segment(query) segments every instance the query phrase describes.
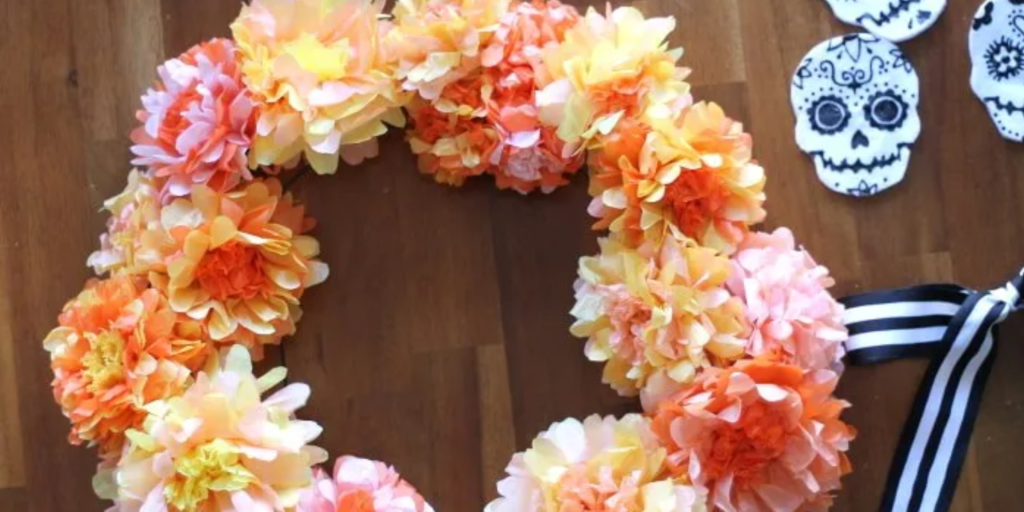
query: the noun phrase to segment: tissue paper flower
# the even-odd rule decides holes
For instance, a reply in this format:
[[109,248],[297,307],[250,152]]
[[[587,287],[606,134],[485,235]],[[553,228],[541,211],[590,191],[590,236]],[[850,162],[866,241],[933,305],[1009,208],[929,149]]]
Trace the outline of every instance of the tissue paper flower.
[[410,113],[411,125],[408,136],[412,152],[418,156],[419,169],[422,173],[430,175],[439,183],[460,187],[468,177],[481,175],[487,171],[491,154],[494,150],[499,136],[494,127],[488,120],[483,97],[493,89],[479,72],[470,77],[450,84],[436,101],[431,103],[418,98],[411,101],[408,107]]
[[743,131],[742,125],[729,119],[718,105],[701,103],[690,105],[683,102],[674,106],[680,110],[667,118],[647,117],[643,122],[629,121],[607,140],[605,146],[591,155],[591,194],[594,198],[589,208],[591,215],[600,218],[594,229],[610,228],[613,233],[621,233],[634,244],[643,238],[658,238],[668,232],[679,232],[703,245],[730,254],[752,224],[760,223],[766,215],[763,209],[765,170],[751,160],[751,137]]
[[376,138],[387,131],[385,123],[398,127],[405,126],[401,108],[407,98],[399,91],[394,75],[394,64],[384,48],[382,38],[392,28],[381,17],[383,2],[371,0],[253,0],[250,5],[243,6],[240,16],[232,25],[232,33],[241,52],[241,64],[246,84],[256,100],[259,111],[256,136],[249,161],[251,167],[291,163],[302,154],[318,174],[334,174],[340,157],[351,166],[377,154]]
[[302,491],[312,483],[312,467],[327,458],[323,449],[308,445],[323,430],[315,422],[295,420],[294,411],[306,404],[311,389],[305,384],[290,384],[261,401],[261,394],[282,381],[286,373],[284,368],[275,368],[259,379],[252,375],[250,356],[244,348],[236,346],[225,354],[223,362],[213,364],[197,376],[195,383],[182,396],[150,404],[143,429],[128,431],[130,443],[115,469],[101,472],[94,480],[94,487],[101,497],[115,500],[114,511],[125,512],[155,511],[188,512],[227,510],[250,511],[277,511],[294,510]]
[[753,328],[746,350],[751,356],[763,356],[811,370],[830,369],[841,371],[841,359],[844,353],[843,342],[849,337],[843,321],[843,306],[837,302],[827,289],[835,284],[826,268],[816,263],[806,251],[796,248],[793,235],[788,229],[782,228],[772,233],[752,233],[747,235],[731,261],[732,273],[727,283],[728,289],[745,303],[747,318]]
[[51,331],[43,342],[50,355],[54,378],[52,385],[55,399],[73,425],[68,439],[74,444],[85,442],[98,446],[102,457],[120,452],[126,429],[140,426],[145,415],[144,404],[181,393],[192,371],[201,367],[210,351],[200,324],[172,311],[167,300],[158,290],[146,287],[143,278],[127,275],[118,275],[108,280],[91,280],[78,296],[67,303],[59,318],[59,326]]
[[122,192],[104,202],[104,207],[111,215],[107,222],[107,232],[100,236],[101,248],[88,257],[87,263],[98,274],[121,272],[135,274],[145,274],[153,262],[160,255],[143,250],[140,238],[142,233],[151,227],[158,226],[161,208],[159,194],[148,174],[133,170],[129,173],[126,187]]
[[415,91],[420,98],[430,101],[439,99],[443,90],[449,85],[468,76],[480,67],[480,52],[487,43],[499,21],[509,8],[509,0],[398,0],[392,12],[396,23],[395,29],[388,33],[386,43],[398,59],[397,77],[406,91]]
[[262,345],[278,343],[283,336],[293,334],[300,314],[299,300],[304,290],[325,280],[328,273],[327,265],[314,259],[319,254],[319,244],[313,237],[302,235],[312,227],[313,221],[304,215],[304,208],[293,204],[290,194],[282,194],[281,185],[276,179],[254,181],[240,189],[224,194],[215,192],[206,186],[195,186],[190,198],[181,198],[162,208],[160,230],[150,234],[156,243],[170,245],[173,249],[166,258],[163,272],[151,271],[150,278],[158,288],[167,290],[172,309],[204,323],[212,339],[221,342],[241,343],[253,350],[254,358],[262,358]]
[[674,473],[710,490],[709,505],[716,509],[740,512],[823,510],[832,504],[832,492],[840,488],[840,478],[852,470],[845,452],[856,431],[839,419],[840,413],[850,404],[832,397],[839,376],[829,370],[805,371],[798,367],[760,360],[745,360],[726,370],[712,369],[705,373],[687,390],[660,404],[654,418],[654,431],[668,447],[668,464]]
[[507,469],[509,475],[496,485],[501,496],[485,507],[485,512],[707,512],[704,490],[687,484],[686,479],[675,479],[666,473],[665,451],[651,431],[649,419],[631,413],[620,420],[592,416],[581,422],[573,418],[556,423],[537,437],[526,452],[515,454]]
[[563,44],[547,46],[542,55],[552,82],[539,84],[543,88],[538,95],[540,117],[546,124],[559,127],[558,134],[567,144],[565,152],[570,153],[596,146],[589,141],[599,135],[609,135],[622,118],[634,118],[688,93],[689,87],[685,80],[689,70],[677,67],[676,63],[682,55],[682,49],[668,49],[666,39],[675,27],[675,19],[670,17],[646,19],[640,11],[631,7],[620,7],[610,11],[604,17],[591,7],[583,20],[565,34]]
[[166,62],[158,68],[159,82],[156,88],[149,89],[142,98],[143,109],[137,113],[138,120],[143,124],[131,133],[133,159],[131,164],[148,167],[161,184],[162,195],[165,199],[187,195],[194,184],[204,184],[217,191],[226,191],[235,187],[242,179],[251,180],[252,176],[247,167],[247,155],[256,127],[256,117],[253,102],[241,79],[241,73],[235,61],[236,48],[230,40],[215,39],[192,48],[179,57]]
[[540,54],[544,48],[559,44],[564,38],[564,33],[579,22],[579,16],[575,8],[561,4],[556,0],[535,0],[531,3],[518,3],[502,18],[501,23],[483,54],[482,65],[494,88],[488,99],[489,116],[500,138],[497,148],[491,153],[491,168],[500,189],[511,188],[523,194],[539,189],[546,193],[568,183],[567,177],[577,171],[583,164],[583,154],[562,157],[565,144],[556,134],[557,126],[548,126],[540,123],[536,97],[538,84],[551,82]]
[[590,361],[605,362],[603,380],[625,397],[640,393],[647,402],[647,395],[666,395],[691,382],[705,367],[726,365],[743,356],[745,328],[743,305],[723,288],[730,272],[728,260],[709,249],[689,246],[670,237],[660,246],[650,243],[633,250],[612,237],[600,240],[601,252],[598,256],[580,258],[579,277],[575,284],[576,303],[571,313],[576,319],[570,330],[577,337],[588,338],[585,352]]
[[344,455],[336,460],[333,479],[319,468],[314,469],[314,484],[302,494],[295,512],[433,512],[433,508],[422,498],[410,484],[403,480],[394,469],[380,462]]

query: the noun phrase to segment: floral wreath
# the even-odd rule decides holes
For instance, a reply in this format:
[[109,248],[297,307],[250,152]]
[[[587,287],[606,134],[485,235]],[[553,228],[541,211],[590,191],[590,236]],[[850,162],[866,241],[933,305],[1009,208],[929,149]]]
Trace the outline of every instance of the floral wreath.
[[119,511],[185,511],[425,512],[433,509],[391,466],[349,455],[338,458],[331,473],[319,468],[328,455],[312,444],[322,427],[295,415],[311,395],[308,385],[293,383],[264,396],[286,378],[283,367],[255,377],[251,363],[296,330],[303,294],[329,277],[309,217],[275,176],[304,167],[325,175],[377,155],[377,138],[391,127],[404,128],[421,172],[444,184],[458,186],[470,177],[491,175],[500,189],[550,193],[588,163],[594,229],[608,232],[595,256],[580,258],[572,334],[586,340],[585,357],[604,364],[604,381],[624,396],[639,396],[645,414],[557,422],[512,459],[487,512],[653,512],[803,510],[828,507],[850,465],[845,454],[855,432],[838,418],[849,404],[834,397],[847,335],[841,305],[828,293],[833,279],[782,228],[770,234],[750,231],[763,217],[765,171],[751,159],[751,137],[715,104],[693,101],[680,60],[683,50],[668,48],[674,18],[648,18],[628,7],[581,13],[555,0],[400,0],[387,16],[375,0],[253,0],[232,24],[233,40],[214,38],[159,66],[156,86],[145,93],[132,139],[133,166],[125,191],[103,203],[111,216],[99,250],[87,260],[98,275],[65,308],[44,343],[51,356],[54,396],[71,423],[70,442],[98,447],[101,460],[93,488]]

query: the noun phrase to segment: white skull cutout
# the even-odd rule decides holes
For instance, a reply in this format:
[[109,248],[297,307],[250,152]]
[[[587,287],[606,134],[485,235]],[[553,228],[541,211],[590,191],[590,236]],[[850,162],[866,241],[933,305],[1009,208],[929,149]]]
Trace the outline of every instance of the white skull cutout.
[[972,64],[971,85],[975,93],[985,104],[993,121],[1004,138],[1020,142],[1024,140],[1024,0],[990,0],[983,3],[973,21],[969,38],[969,46]]
[[911,148],[920,133],[918,76],[902,53],[894,44],[869,34],[850,34],[825,41],[810,51],[796,70],[791,87],[791,99],[796,119],[796,139],[798,146],[814,160],[818,178],[830,189],[838,193],[859,197],[874,195],[895,185],[903,179],[909,164]]
[[931,27],[938,19],[946,7],[947,0],[826,0],[832,9],[837,18],[846,23],[863,27],[867,31],[889,41],[898,42],[909,40]]

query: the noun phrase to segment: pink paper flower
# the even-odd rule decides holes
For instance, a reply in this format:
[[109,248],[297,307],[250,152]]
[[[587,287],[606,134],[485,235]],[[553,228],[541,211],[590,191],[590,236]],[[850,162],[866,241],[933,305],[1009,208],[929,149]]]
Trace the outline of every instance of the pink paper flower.
[[731,262],[733,272],[726,284],[731,293],[745,302],[748,319],[753,329],[746,351],[752,356],[767,356],[811,370],[830,369],[841,371],[841,359],[844,353],[843,342],[849,337],[842,320],[843,308],[827,290],[835,284],[826,268],[816,263],[808,252],[796,248],[793,235],[788,229],[782,228],[772,233],[751,233],[746,236]]
[[333,478],[319,468],[314,469],[314,484],[301,495],[296,512],[433,512],[433,508],[422,498],[410,484],[403,480],[394,469],[380,462],[349,456],[341,456],[335,463]]
[[133,165],[147,166],[161,183],[163,199],[186,196],[194,184],[204,184],[217,191],[224,192],[234,188],[242,179],[249,180],[253,178],[247,167],[247,154],[255,128],[255,115],[253,103],[241,80],[241,73],[235,61],[236,50],[233,42],[226,39],[215,39],[194,47],[178,58],[169,60],[158,68],[160,82],[142,97],[143,108],[136,116],[144,124],[132,132]]

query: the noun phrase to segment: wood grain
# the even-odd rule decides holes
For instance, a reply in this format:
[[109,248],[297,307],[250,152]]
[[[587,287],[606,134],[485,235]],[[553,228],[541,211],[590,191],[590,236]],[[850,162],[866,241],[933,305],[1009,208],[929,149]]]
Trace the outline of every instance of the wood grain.
[[[637,407],[600,385],[600,368],[584,360],[581,343],[567,334],[576,258],[596,250],[596,235],[589,231],[585,177],[547,197],[525,197],[496,191],[485,181],[452,191],[417,175],[414,161],[398,133],[386,136],[382,158],[330,178],[305,177],[294,188],[320,222],[317,234],[333,274],[327,284],[306,294],[299,334],[270,359],[288,364],[290,380],[310,382],[315,394],[303,414],[326,425],[320,443],[333,454],[352,453],[392,461],[443,512],[480,510],[513,449],[524,449],[537,431],[568,415],[621,414]],[[240,4],[231,0],[0,0],[0,113],[0,146],[6,162],[0,174],[0,417],[0,510],[102,510],[89,485],[95,454],[66,444],[67,423],[51,400],[48,361],[40,343],[62,305],[89,275],[83,263],[104,223],[99,204],[123,185],[133,111],[157,64],[204,38],[226,35]],[[837,23],[821,0],[641,0],[634,3],[652,15],[675,15],[680,23],[672,42],[685,45],[697,96],[720,103],[754,133],[756,154],[769,172],[769,228],[785,225],[838,277],[837,294],[951,279],[976,288],[1000,284],[1019,265],[1024,237],[1024,147],[1001,141],[967,83],[966,31],[978,1],[953,1],[936,27],[903,47],[921,76],[924,129],[904,184],[874,199],[858,201],[831,194],[815,180],[811,162],[795,147],[788,95],[790,74],[807,50],[826,37],[855,30]],[[953,507],[958,512],[1019,510],[1024,459],[1024,388],[1017,369],[1024,358],[1024,318],[1002,325],[1003,340]],[[848,417],[861,431],[852,453],[857,468],[838,500],[836,511],[875,510],[901,425],[925,366],[923,360],[847,370],[839,392],[855,404]]]

